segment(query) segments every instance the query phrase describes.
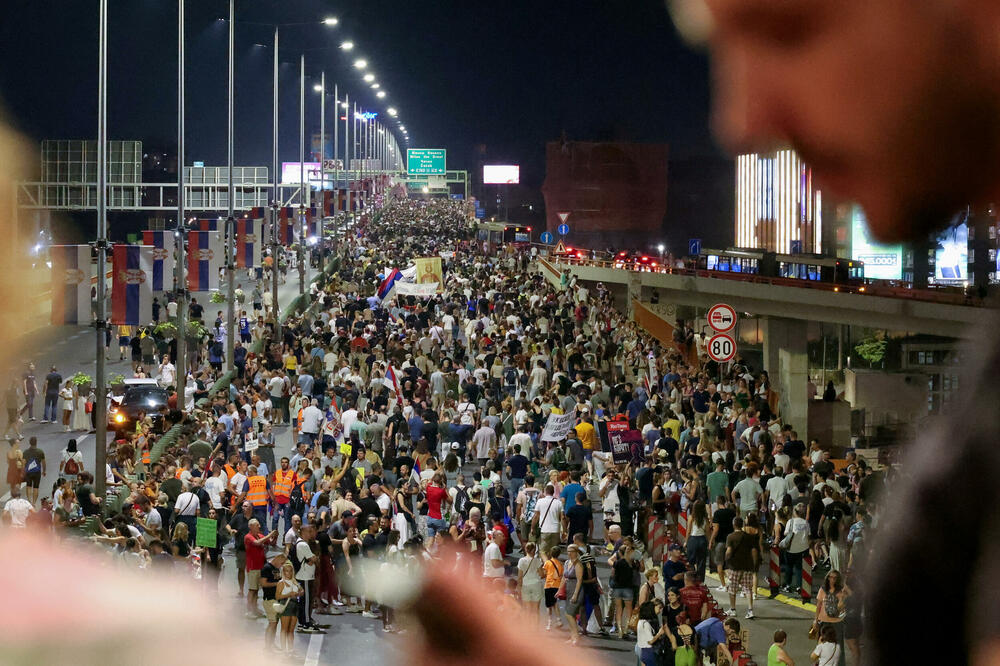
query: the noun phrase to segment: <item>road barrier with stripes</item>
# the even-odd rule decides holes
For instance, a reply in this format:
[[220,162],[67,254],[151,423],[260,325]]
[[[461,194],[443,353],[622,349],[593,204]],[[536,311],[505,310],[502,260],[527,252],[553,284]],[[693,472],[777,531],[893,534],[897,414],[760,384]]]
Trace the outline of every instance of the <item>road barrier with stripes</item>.
[[781,576],[780,565],[780,552],[778,546],[772,546],[769,550],[768,575],[767,574],[768,585],[772,593],[780,587]]
[[802,564],[802,582],[801,595],[804,601],[809,601],[813,596],[813,569],[814,565],[813,558],[811,551],[806,551],[803,557]]

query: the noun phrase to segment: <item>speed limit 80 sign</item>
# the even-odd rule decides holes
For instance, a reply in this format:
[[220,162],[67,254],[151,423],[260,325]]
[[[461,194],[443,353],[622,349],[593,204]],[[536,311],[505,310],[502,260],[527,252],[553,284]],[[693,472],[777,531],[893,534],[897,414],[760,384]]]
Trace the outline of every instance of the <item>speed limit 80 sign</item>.
[[736,342],[732,337],[726,334],[718,334],[709,339],[707,346],[707,350],[710,358],[719,363],[731,361],[736,356]]

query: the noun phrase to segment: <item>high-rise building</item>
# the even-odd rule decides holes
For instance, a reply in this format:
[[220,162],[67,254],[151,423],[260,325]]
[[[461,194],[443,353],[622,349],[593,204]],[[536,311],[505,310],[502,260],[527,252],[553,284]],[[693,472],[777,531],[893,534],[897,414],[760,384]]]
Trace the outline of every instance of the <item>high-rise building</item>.
[[743,248],[754,248],[783,253],[823,253],[823,204],[821,191],[813,186],[812,171],[793,150],[779,150],[773,153],[740,155],[736,162],[736,201],[735,246]]

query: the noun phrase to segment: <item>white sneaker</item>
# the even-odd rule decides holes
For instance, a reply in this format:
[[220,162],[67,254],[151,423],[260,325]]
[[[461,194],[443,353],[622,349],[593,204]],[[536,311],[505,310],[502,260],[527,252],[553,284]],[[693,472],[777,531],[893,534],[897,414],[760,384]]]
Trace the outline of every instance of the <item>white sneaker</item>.
[[344,602],[336,599],[332,601],[332,605],[340,607],[345,606]]
[[362,611],[362,617],[371,619],[375,619],[379,617],[376,613],[368,611],[364,611],[363,613]]
[[725,611],[725,616],[728,617],[735,617],[736,613],[735,609],[731,608]]
[[716,587],[715,586],[714,591],[719,592],[726,592],[726,588],[724,585],[720,585]]
[[750,609],[746,612],[745,617],[745,619],[753,619],[755,618],[754,613],[752,609]]
[[551,619],[549,619],[546,626],[546,631],[550,631],[552,628],[552,624]]

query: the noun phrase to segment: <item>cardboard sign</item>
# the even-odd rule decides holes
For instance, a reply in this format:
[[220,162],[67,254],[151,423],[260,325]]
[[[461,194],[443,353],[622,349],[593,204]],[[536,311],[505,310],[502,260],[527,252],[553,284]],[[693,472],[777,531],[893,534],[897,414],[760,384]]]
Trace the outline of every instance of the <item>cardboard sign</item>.
[[570,412],[565,414],[558,414],[550,413],[540,437],[541,441],[562,441],[568,436],[575,424],[576,420],[576,413],[575,409]]
[[217,540],[217,521],[213,519],[198,517],[196,525],[196,534],[195,545],[203,547],[216,548]]

